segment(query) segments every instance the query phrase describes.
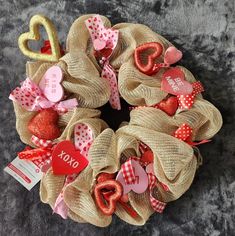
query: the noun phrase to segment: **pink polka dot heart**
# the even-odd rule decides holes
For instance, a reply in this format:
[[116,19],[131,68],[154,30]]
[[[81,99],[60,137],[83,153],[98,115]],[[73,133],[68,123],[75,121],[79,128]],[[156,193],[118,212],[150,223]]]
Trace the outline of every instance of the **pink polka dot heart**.
[[79,123],[75,125],[74,132],[74,143],[77,150],[79,150],[82,155],[88,159],[88,152],[91,145],[93,141],[93,134],[91,128],[85,124]]

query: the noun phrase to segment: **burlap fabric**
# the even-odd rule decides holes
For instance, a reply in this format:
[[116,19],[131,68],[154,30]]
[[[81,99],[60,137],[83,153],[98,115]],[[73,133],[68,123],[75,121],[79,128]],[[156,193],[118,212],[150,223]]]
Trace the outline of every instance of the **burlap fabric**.
[[[197,154],[191,146],[172,136],[175,130],[183,123],[189,124],[193,129],[193,140],[199,141],[213,137],[220,130],[222,123],[222,119],[218,110],[211,104],[198,95],[193,106],[190,110],[178,112],[175,116],[171,117],[159,109],[149,107],[132,110],[130,122],[126,123],[115,132],[107,127],[105,123],[99,119],[99,112],[91,109],[79,108],[60,117],[59,125],[64,131],[58,140],[73,139],[73,128],[76,123],[85,123],[91,127],[96,138],[91,146],[88,154],[91,161],[88,167],[78,175],[75,181],[68,185],[64,191],[64,199],[69,209],[69,217],[78,222],[87,222],[102,227],[111,224],[112,217],[103,215],[96,205],[93,195],[93,190],[97,175],[101,172],[115,173],[120,170],[121,163],[130,156],[139,156],[139,141],[143,142],[150,147],[154,155],[154,169],[157,179],[169,187],[169,192],[164,191],[161,187],[155,189],[155,198],[165,202],[169,202],[177,199],[188,189],[193,180],[198,163]],[[163,46],[165,51],[171,44],[162,37],[143,25],[123,23],[114,26],[120,33],[118,44],[111,58],[111,64],[118,72],[118,83],[120,95],[130,104],[139,106],[156,104],[166,97],[167,93],[160,90],[161,77],[164,69],[155,75],[148,76],[140,72],[134,65],[133,56],[134,49],[140,44],[148,42],[160,42]],[[63,83],[66,92],[77,99],[82,107],[94,108],[100,106],[108,101],[110,92],[107,82],[100,77],[101,69],[94,58],[89,34],[83,21],[92,15],[87,15],[79,18],[72,24],[67,40],[67,54],[63,56],[58,64],[63,69],[65,76]],[[118,203],[115,214],[123,220],[133,225],[143,225],[153,212],[149,199],[149,190],[142,194],[129,193],[129,203],[138,214],[137,218],[132,218]],[[40,192],[41,200],[53,206],[64,184],[65,176],[54,176],[51,169],[44,175],[41,183]],[[17,129],[23,142],[32,145],[30,141],[31,136],[27,130],[27,122],[34,116],[34,112],[27,112],[16,104],[14,104],[17,122]],[[45,72],[52,64],[36,62],[27,64],[27,73],[30,78],[37,83]],[[185,79],[194,83],[195,79],[187,69],[180,67],[185,74]],[[107,27],[111,25],[107,18],[101,17]],[[163,56],[157,60],[163,60]]]

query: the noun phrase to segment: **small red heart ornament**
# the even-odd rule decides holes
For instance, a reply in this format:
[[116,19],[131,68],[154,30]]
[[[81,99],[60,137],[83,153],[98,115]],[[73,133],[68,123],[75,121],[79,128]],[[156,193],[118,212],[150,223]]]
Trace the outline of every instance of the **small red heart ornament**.
[[[135,49],[134,56],[135,64],[140,71],[148,75],[151,75],[157,72],[154,68],[155,63],[155,59],[159,57],[162,53],[163,48],[161,44],[157,42],[150,42],[139,46]],[[145,64],[143,63],[141,58],[143,57],[144,53],[146,53],[150,49],[154,51],[147,57],[147,63]],[[159,68],[158,69],[159,71]]]
[[185,77],[183,71],[176,67],[175,68],[171,68],[165,72],[164,72],[161,84],[161,90],[162,90],[171,94],[176,95],[187,95],[192,93],[193,89],[192,84],[185,80]]
[[[122,194],[122,186],[118,181],[114,180],[106,180],[106,181],[98,183],[97,184],[94,189],[94,194],[97,205],[102,212],[106,215],[111,215],[115,212],[116,208],[116,202],[121,198]],[[107,194],[103,192],[108,191],[109,191]]]
[[76,174],[80,173],[83,169],[85,169],[88,164],[88,160],[83,156],[80,153],[80,152],[75,149],[75,147],[71,141],[67,140],[59,143],[58,143],[53,151],[52,156],[52,169],[54,174],[57,175],[65,175]]
[[170,64],[170,65],[175,63],[181,59],[182,57],[182,52],[178,50],[178,49],[173,46],[169,46],[171,47],[168,47],[165,53],[164,58],[164,63]]
[[45,109],[36,114],[29,122],[28,125],[28,129],[32,134],[41,139],[52,140],[53,140],[59,137],[61,133],[61,132],[57,124],[59,117],[57,112],[52,109]]
[[177,97],[172,96],[170,97],[166,99],[165,99],[156,105],[155,107],[163,111],[169,115],[169,116],[173,116],[176,112],[178,108],[178,102]]

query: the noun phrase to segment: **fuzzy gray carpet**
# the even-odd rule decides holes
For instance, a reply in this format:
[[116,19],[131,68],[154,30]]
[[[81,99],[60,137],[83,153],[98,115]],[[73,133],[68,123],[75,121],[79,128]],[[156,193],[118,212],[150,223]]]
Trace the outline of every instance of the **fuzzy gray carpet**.
[[[187,0],[183,1],[177,0],[131,0],[127,1],[123,0],[104,1],[96,0],[59,1],[51,0],[47,1],[43,0],[18,0],[6,1],[0,0],[0,61],[1,96],[0,103],[1,112],[0,121],[0,137],[1,159],[0,184],[0,235],[34,236],[69,235],[169,235],[234,235],[235,229],[235,146],[234,142],[235,130],[235,39],[234,35],[235,29],[234,0]],[[150,218],[146,225],[142,227],[131,226],[114,217],[113,223],[107,228],[101,229],[88,224],[78,224],[69,220],[65,221],[56,215],[52,215],[49,206],[42,204],[39,199],[38,186],[29,192],[25,189],[10,176],[1,170],[9,163],[24,146],[21,142],[15,130],[15,117],[12,104],[8,97],[10,91],[18,85],[25,77],[25,65],[26,59],[21,53],[17,46],[17,38],[23,32],[28,31],[28,24],[30,17],[37,13],[41,13],[50,17],[58,29],[60,41],[64,41],[72,22],[82,14],[91,13],[97,13],[105,15],[110,18],[113,23],[124,22],[137,22],[145,24],[164,36],[182,50],[184,56],[181,63],[195,74],[197,79],[202,81],[206,89],[203,96],[217,106],[223,115],[224,123],[222,130],[214,137],[213,142],[200,146],[204,159],[204,164],[199,170],[189,191],[177,201],[170,203],[163,214],[156,214]]]

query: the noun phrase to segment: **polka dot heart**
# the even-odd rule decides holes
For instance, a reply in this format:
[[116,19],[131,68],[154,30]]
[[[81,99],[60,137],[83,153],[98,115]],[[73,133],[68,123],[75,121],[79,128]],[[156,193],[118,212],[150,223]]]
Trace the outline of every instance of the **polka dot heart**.
[[88,152],[91,145],[93,141],[93,134],[91,128],[85,124],[79,123],[75,125],[74,132],[74,143],[77,150],[79,150],[82,155],[88,159]]

